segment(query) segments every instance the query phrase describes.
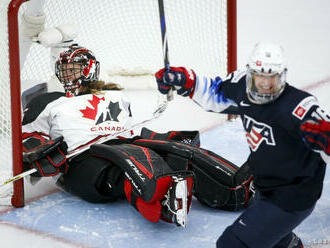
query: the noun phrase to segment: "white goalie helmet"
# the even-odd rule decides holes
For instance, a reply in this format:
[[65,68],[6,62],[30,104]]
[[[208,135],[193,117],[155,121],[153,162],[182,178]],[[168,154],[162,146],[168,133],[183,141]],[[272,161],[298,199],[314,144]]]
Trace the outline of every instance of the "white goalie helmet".
[[285,87],[286,83],[286,71],[287,71],[285,59],[283,55],[283,48],[279,45],[268,43],[257,43],[248,61],[247,68],[246,87],[247,95],[250,101],[257,104],[265,104],[273,101],[279,97],[283,91]]
[[73,44],[66,50],[60,54],[58,59],[55,64],[55,74],[59,80],[63,85],[67,96],[72,96],[77,95],[79,90],[80,86],[87,86],[91,82],[99,80],[99,63],[96,59],[92,51],[88,50],[87,48],[81,47],[76,44]]

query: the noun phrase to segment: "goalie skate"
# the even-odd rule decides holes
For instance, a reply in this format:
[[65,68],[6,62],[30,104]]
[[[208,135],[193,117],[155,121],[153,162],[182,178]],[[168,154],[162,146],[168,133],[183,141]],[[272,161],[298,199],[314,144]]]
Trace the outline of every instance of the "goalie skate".
[[165,200],[162,203],[163,206],[162,211],[162,216],[166,219],[174,223],[179,226],[186,227],[188,207],[187,203],[188,193],[187,186],[187,182],[185,178],[180,177],[176,177],[172,176],[174,183],[170,188],[165,196]]

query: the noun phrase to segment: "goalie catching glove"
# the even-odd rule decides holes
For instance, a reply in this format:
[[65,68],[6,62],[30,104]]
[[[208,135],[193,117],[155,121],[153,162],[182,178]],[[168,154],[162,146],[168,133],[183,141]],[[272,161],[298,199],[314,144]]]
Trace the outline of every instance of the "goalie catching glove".
[[49,139],[49,137],[45,135],[38,133],[32,133],[28,134],[24,133],[23,136],[23,155],[24,169],[27,170],[34,168],[38,171],[31,176],[42,177],[54,176],[62,172],[66,172],[68,166],[66,162],[67,146],[65,142],[63,141],[63,137],[61,136],[53,140]]
[[330,122],[325,121],[321,120],[317,122],[310,120],[308,120],[302,124],[300,128],[303,134],[304,140],[307,145],[312,149],[315,151],[320,152],[324,151],[329,157],[330,153]]
[[158,90],[163,94],[167,94],[171,88],[173,86],[174,86],[177,93],[179,95],[192,97],[194,90],[196,79],[196,75],[194,71],[192,70],[187,70],[186,68],[182,67],[170,67],[170,70],[165,70],[164,68],[158,71],[155,75],[158,86]]

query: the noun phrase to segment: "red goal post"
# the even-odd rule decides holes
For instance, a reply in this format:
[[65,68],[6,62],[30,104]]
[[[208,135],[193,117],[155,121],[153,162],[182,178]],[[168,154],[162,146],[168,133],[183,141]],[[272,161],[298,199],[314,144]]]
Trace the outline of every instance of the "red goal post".
[[[157,1],[147,0],[130,1],[126,0],[100,0],[96,1],[78,0],[60,0],[54,1],[46,0],[45,5],[41,6],[46,15],[46,27],[52,27],[63,23],[76,21],[80,29],[77,42],[93,50],[104,68],[103,75],[111,80],[114,73],[110,71],[114,68],[120,68],[119,71],[127,70],[129,75],[130,71],[142,76],[147,71],[152,73],[163,65],[161,39],[157,6]],[[237,61],[236,0],[194,0],[190,1],[182,0],[169,1],[164,0],[166,15],[170,63],[174,66],[184,66],[192,68],[200,75],[211,76],[219,75],[223,76],[236,69]],[[0,3],[0,28],[1,36],[0,41],[1,47],[0,54],[1,58],[0,77],[1,82],[0,91],[0,148],[2,152],[0,159],[0,181],[11,175],[16,175],[22,172],[21,112],[21,94],[23,82],[37,79],[43,81],[48,80],[52,73],[48,55],[49,49],[37,44],[33,44],[25,62],[20,66],[19,24],[26,0],[5,0]],[[0,188],[0,205],[12,205],[16,207],[24,207],[24,192],[23,179],[14,183],[13,190],[9,184],[4,189],[10,193],[2,193],[4,187]],[[142,69],[139,73],[139,68],[148,67]]]

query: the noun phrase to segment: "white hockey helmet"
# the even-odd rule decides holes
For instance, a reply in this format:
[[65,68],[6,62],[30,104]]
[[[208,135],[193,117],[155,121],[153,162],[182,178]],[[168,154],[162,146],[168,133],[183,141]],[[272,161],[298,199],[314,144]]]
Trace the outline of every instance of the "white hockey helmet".
[[275,44],[267,43],[258,43],[254,48],[251,54],[248,62],[247,67],[246,87],[247,95],[250,101],[257,104],[263,104],[271,102],[278,98],[283,91],[285,87],[286,83],[286,70],[287,72],[286,63],[283,54],[283,50],[281,46]]
[[93,53],[89,50],[83,47],[78,46],[77,44],[73,44],[69,49],[61,53],[58,59],[55,64],[55,73],[60,82],[63,84],[67,96],[77,95],[79,90],[80,86],[87,86],[88,83],[99,80],[99,63],[96,59]]

